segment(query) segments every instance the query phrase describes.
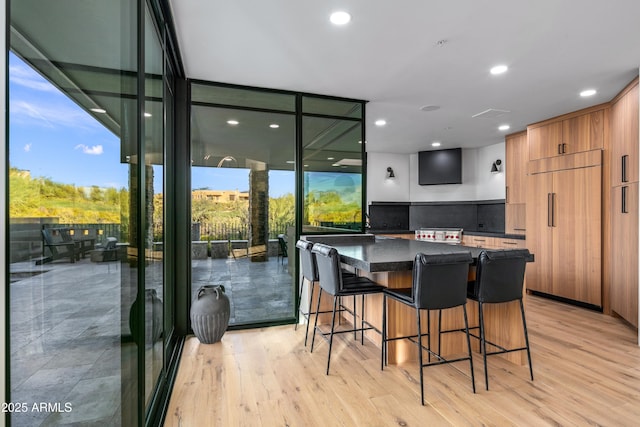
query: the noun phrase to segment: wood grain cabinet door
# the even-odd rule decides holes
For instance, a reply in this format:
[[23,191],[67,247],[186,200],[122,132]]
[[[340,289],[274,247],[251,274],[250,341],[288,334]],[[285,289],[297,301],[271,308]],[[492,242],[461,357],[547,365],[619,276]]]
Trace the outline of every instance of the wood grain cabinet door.
[[521,133],[510,135],[505,138],[505,153],[506,161],[505,170],[506,192],[506,203],[511,204],[522,204],[526,202],[526,169],[528,158],[527,133],[522,131]]
[[560,154],[568,154],[604,148],[604,110],[598,110],[598,111],[564,120],[562,121],[563,129],[562,145],[560,147]]
[[598,306],[602,305],[601,277],[602,273],[601,244],[601,197],[602,191],[601,166],[589,167],[553,172],[552,218],[553,228],[553,247],[552,258],[554,279],[552,294]]
[[563,135],[563,126],[561,121],[556,122],[541,126],[530,128],[528,130],[529,160],[534,160],[556,156],[562,154],[560,153]]
[[541,173],[528,176],[527,185],[528,189],[526,203],[527,210],[526,217],[526,246],[535,257],[535,261],[526,265],[526,281],[528,289],[551,294],[553,281],[552,260],[552,243],[553,231],[551,213],[551,199],[553,191],[553,184],[552,173]]
[[638,181],[639,145],[638,146],[639,130],[638,126],[639,120],[638,84],[637,84],[611,106],[611,184],[614,186]]
[[612,223],[611,260],[612,264],[611,291],[611,309],[634,326],[638,328],[638,232],[639,226],[638,213],[638,182],[627,185],[614,187],[612,193],[613,201],[611,215]]

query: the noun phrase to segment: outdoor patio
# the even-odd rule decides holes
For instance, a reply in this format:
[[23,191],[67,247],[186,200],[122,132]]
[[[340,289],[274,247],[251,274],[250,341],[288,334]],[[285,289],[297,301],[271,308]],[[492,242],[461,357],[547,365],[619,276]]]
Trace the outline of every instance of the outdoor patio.
[[[122,283],[137,272],[126,263],[116,262],[95,263],[86,258],[74,263],[60,261],[39,265],[32,262],[13,263],[10,268],[11,364],[11,401],[32,403],[71,403],[73,411],[66,413],[29,412],[12,416],[12,426],[95,425],[120,425],[120,411],[123,363],[127,358],[125,352],[135,352],[128,322],[129,306],[122,310],[123,301],[132,301],[131,295],[124,295],[128,288]],[[194,260],[192,295],[196,295],[198,287],[207,284],[223,284],[231,303],[231,325],[288,319],[293,315],[295,283],[288,271],[287,259],[272,257],[266,262],[251,262],[248,258],[210,259]],[[147,344],[148,358],[162,353],[162,338],[153,345]],[[147,275],[161,274],[163,264],[158,262],[147,268]],[[148,371],[147,386],[151,387],[152,375]],[[162,289],[156,289],[157,296],[162,299]],[[153,366],[154,373],[160,367]]]

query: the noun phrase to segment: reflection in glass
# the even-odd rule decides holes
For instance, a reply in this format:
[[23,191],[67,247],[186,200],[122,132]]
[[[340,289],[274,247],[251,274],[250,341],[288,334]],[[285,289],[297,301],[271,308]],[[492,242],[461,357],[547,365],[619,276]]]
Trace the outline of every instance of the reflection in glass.
[[[137,157],[137,91],[136,46],[137,10],[135,2],[101,2],[94,8],[79,8],[77,2],[55,2],[32,0],[10,1],[11,45],[9,76],[9,231],[10,289],[8,333],[10,341],[10,399],[14,402],[61,404],[63,411],[11,413],[11,426],[66,425],[136,425],[138,418],[138,352],[131,329],[131,310],[138,288],[137,260],[138,246],[132,237],[137,229],[137,199],[133,197]],[[64,411],[68,403],[72,411]]]
[[[303,232],[327,232],[362,231],[362,125],[361,121],[334,118],[304,116],[303,121],[304,202],[303,215]],[[322,99],[322,106],[330,106],[330,100]],[[343,105],[338,101],[338,107]]]
[[145,208],[146,223],[145,262],[144,328],[145,370],[145,401],[148,405],[163,367],[163,333],[164,267],[164,177],[163,90],[163,53],[148,10],[146,8],[145,37],[145,103],[144,118],[145,140],[145,197],[147,201]]

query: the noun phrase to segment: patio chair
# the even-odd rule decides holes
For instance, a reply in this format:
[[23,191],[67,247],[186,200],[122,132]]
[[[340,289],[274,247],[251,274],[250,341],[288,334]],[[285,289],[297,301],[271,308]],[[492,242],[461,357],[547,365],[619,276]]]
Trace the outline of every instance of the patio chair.
[[[73,241],[68,228],[42,228],[43,244],[43,254],[42,258],[36,261],[36,265],[38,265],[58,259],[69,258],[70,262],[73,263],[79,259],[80,252],[77,249],[77,242]],[[50,255],[46,255],[46,249],[49,249]]]

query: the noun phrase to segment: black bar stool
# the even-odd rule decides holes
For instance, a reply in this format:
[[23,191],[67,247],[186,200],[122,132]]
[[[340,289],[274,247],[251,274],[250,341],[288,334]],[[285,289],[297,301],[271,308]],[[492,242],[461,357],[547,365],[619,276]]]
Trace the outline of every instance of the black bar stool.
[[[364,277],[354,277],[347,279],[343,279],[340,264],[339,255],[336,249],[330,246],[319,243],[313,245],[312,252],[316,257],[319,276],[320,290],[318,295],[318,299],[316,312],[320,310],[320,304],[321,296],[323,291],[328,293],[334,297],[333,304],[331,330],[325,333],[319,331],[323,337],[329,336],[329,345],[326,375],[329,371],[332,345],[333,341],[333,335],[339,333],[354,332],[355,335],[359,330],[362,334],[362,344],[365,330],[375,329],[365,320],[364,297],[367,294],[381,293],[385,287],[374,282]],[[352,329],[336,331],[335,328],[336,312],[339,298],[346,296],[354,296],[354,321]],[[357,328],[355,316],[355,296],[362,295],[362,305],[361,303],[362,314],[361,327]],[[319,329],[317,323],[318,316],[316,314],[311,348],[311,352],[313,351],[316,333]]]
[[[315,256],[312,252],[313,242],[302,240],[298,240],[295,247],[299,249],[300,257],[301,277],[300,279],[298,301],[297,306],[300,314],[306,319],[305,345],[306,347],[311,314],[312,315],[327,313],[331,313],[333,311],[321,311],[318,313],[312,311],[313,303],[313,295],[315,288],[315,284],[319,281],[317,264]],[[309,284],[309,299],[307,312],[300,310],[305,281]],[[357,275],[341,269],[343,280],[353,280]],[[297,330],[298,323],[296,322],[294,330]],[[343,311],[342,307],[339,311]]]
[[[381,370],[385,366],[388,353],[387,345],[388,341],[407,339],[418,345],[420,372],[421,402],[424,406],[424,386],[423,371],[425,367],[460,361],[469,360],[473,393],[475,393],[475,383],[466,306],[467,298],[467,286],[469,267],[473,260],[470,252],[448,254],[428,255],[419,252],[414,259],[412,288],[392,289],[384,289]],[[387,336],[387,296],[399,302],[415,308],[417,321],[417,335],[390,337]],[[444,359],[440,353],[440,335],[444,333],[462,332],[466,332],[468,351],[468,356],[454,359]],[[441,310],[463,306],[465,329],[441,330]],[[438,310],[439,315],[438,326],[438,348],[437,353],[431,350],[430,310]],[[427,310],[427,333],[422,332],[420,310]],[[425,334],[428,340],[426,349],[422,346],[422,338]],[[423,350],[427,351],[428,357],[428,363],[423,363]],[[437,361],[431,362],[431,355],[436,357]]]
[[[476,271],[476,280],[468,283],[468,298],[478,302],[480,337],[474,336],[474,338],[479,338],[481,343],[484,363],[486,390],[489,390],[487,364],[487,356],[512,352],[526,351],[528,359],[531,380],[533,381],[533,374],[530,350],[523,301],[523,288],[526,262],[530,255],[528,249],[514,249],[516,250],[484,251],[479,254]],[[487,341],[485,335],[483,306],[487,303],[493,304],[506,303],[519,300],[525,343],[525,347],[507,349],[498,344]],[[487,352],[487,344],[499,350]]]

